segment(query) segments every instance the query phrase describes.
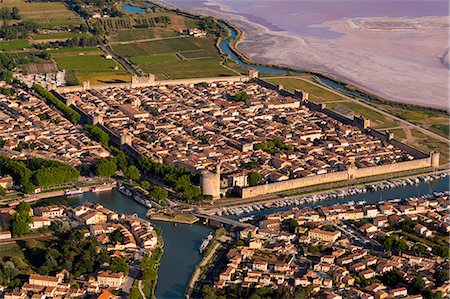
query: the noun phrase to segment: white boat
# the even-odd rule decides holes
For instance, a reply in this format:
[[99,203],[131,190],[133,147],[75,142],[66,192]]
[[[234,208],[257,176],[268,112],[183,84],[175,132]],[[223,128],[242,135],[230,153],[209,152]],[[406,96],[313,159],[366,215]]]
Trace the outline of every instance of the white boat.
[[134,200],[142,205],[143,205],[148,208],[152,208],[152,206],[150,201],[146,199],[141,197],[140,195],[136,193],[133,197]]
[[118,189],[118,191],[127,196],[131,197],[132,195],[132,191],[127,188],[123,186],[120,186]]
[[84,193],[84,191],[80,188],[73,188],[75,189],[68,190],[67,189],[64,193],[65,196],[71,196],[78,195]]
[[202,242],[200,246],[199,251],[201,253],[205,252],[204,251],[208,246],[213,237],[212,233],[210,233]]

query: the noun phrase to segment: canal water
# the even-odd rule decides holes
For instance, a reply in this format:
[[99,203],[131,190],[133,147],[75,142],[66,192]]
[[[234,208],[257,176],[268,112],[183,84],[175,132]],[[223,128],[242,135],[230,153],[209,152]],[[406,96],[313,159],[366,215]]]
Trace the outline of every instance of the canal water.
[[[195,267],[200,261],[202,257],[198,251],[202,241],[213,229],[200,224],[176,224],[167,222],[155,221],[150,221],[161,229],[164,242],[164,253],[162,257],[158,275],[159,275],[157,284],[156,293],[156,298],[184,298],[184,294]],[[89,192],[76,197],[64,198],[66,197],[58,197],[44,201],[53,202],[67,201],[72,206],[80,205],[86,202],[98,203],[118,213],[131,215],[135,213],[144,220],[147,209],[130,198],[115,190],[95,194]]]
[[[178,224],[156,221],[150,221],[161,229],[165,245],[164,252],[159,270],[159,277],[156,290],[156,294],[157,298],[184,298],[184,293],[196,264],[200,261],[202,257],[199,252],[199,248],[202,241],[213,229],[200,224],[186,225],[188,224]],[[406,198],[421,195],[438,191],[444,191],[449,190],[450,177],[428,183],[423,182],[416,185],[399,187],[346,197],[342,199],[325,201],[309,205],[302,206],[332,205],[338,202],[343,203],[350,201],[356,201],[365,200],[369,203],[375,203],[381,200],[387,200],[397,198]],[[96,194],[88,193],[68,199],[64,197],[58,197],[43,201],[53,202],[65,200],[69,200],[69,205],[80,205],[86,202],[98,203],[118,213],[129,214],[137,214],[144,219],[147,209],[135,202],[132,198],[125,196],[119,192],[115,191],[109,191]],[[249,213],[256,216],[261,216],[278,211],[288,210],[293,207],[283,207]],[[236,218],[246,216],[244,215],[229,217]]]

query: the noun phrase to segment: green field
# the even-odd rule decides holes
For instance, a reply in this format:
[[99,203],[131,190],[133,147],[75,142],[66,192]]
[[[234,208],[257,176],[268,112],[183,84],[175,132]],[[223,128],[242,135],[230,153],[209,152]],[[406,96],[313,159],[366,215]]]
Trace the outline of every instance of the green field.
[[4,41],[0,41],[0,51],[19,50],[26,48],[31,48],[31,46],[28,42],[28,41],[24,39],[25,40],[18,40]]
[[114,60],[110,59],[106,59],[100,55],[88,55],[84,56],[80,55],[78,56],[72,56],[56,57],[55,60],[57,62],[58,68],[62,69],[78,71],[114,71],[114,67],[118,66],[119,70],[123,70],[122,66]]
[[445,137],[450,138],[449,134],[450,118],[448,114],[443,112],[437,111],[427,110],[414,107],[393,106],[377,104],[375,106],[392,114],[404,119],[408,120],[432,131]]
[[301,79],[295,78],[288,78],[290,77],[282,78],[268,78],[264,78],[266,81],[276,85],[281,84],[283,85],[284,89],[294,92],[295,89],[300,89],[309,92],[309,98],[310,100],[318,103],[336,101],[345,100],[344,98],[321,87]]
[[439,134],[448,138],[450,138],[450,134],[449,130],[450,128],[450,124],[446,123],[448,124],[435,124],[431,125],[429,129],[433,131],[438,134]]
[[179,54],[184,58],[189,60],[190,59],[199,59],[211,57],[211,54],[203,50],[197,50],[193,51],[181,52]]
[[76,72],[76,76],[77,78],[80,82],[88,80],[90,81],[91,85],[118,83],[130,82],[131,80],[131,75],[127,73],[124,71],[119,71],[115,72]]
[[126,57],[141,56],[151,54],[160,54],[173,53],[197,50],[203,50],[211,55],[218,56],[218,51],[214,48],[214,44],[210,45],[214,40],[203,38],[194,38],[180,37],[182,38],[177,38],[145,42],[130,44],[112,46],[113,50],[121,56]]
[[87,34],[85,33],[65,32],[59,32],[57,33],[44,34],[34,35],[33,38],[35,40],[39,40],[58,39],[67,39],[71,38],[87,36]]
[[3,0],[0,7],[18,7],[23,20],[36,22],[46,28],[55,28],[72,25],[80,24],[83,20],[77,15],[71,11],[61,2],[27,2],[24,0]]
[[327,108],[333,109],[339,107],[343,107],[353,111],[355,115],[359,115],[371,120],[371,127],[379,129],[386,128],[394,127],[398,125],[398,121],[395,120],[390,117],[381,114],[371,109],[354,102],[349,101],[345,102],[335,102],[327,103]]
[[[174,79],[204,77],[214,77],[235,75],[237,74],[221,65],[222,60],[212,38],[179,37],[178,38],[141,42],[130,44],[112,45],[112,49],[119,55],[123,57],[128,57],[132,63],[136,64],[143,72],[156,74],[157,79]],[[182,60],[185,56],[186,60]]]
[[126,41],[141,40],[155,38],[154,30],[150,28],[143,28],[139,29],[126,29],[120,30],[116,32],[112,35],[112,40],[121,42]]
[[158,63],[165,63],[169,62],[176,61],[178,60],[176,56],[173,54],[158,54],[154,55],[138,56],[130,58],[131,61],[139,66],[144,65],[146,65]]
[[221,60],[217,58],[206,58],[208,59],[203,59],[183,61],[175,61],[168,63],[156,63],[148,65],[144,65],[140,66],[144,72],[156,74],[158,79],[177,79],[186,78],[209,77],[231,76],[236,74],[220,65]]
[[88,47],[84,48],[80,47],[75,47],[77,48],[64,48],[47,50],[46,52],[50,53],[50,54],[69,53],[79,53],[92,52],[99,51],[99,49],[94,47]]
[[[74,75],[79,82],[89,80],[93,85],[97,84],[129,82],[132,78],[130,76],[122,66],[114,60],[110,59],[106,59],[100,55],[78,55],[76,56],[62,56],[54,58],[57,63],[59,69],[65,69],[66,71],[72,82],[74,82]],[[117,65],[118,69],[114,70]]]

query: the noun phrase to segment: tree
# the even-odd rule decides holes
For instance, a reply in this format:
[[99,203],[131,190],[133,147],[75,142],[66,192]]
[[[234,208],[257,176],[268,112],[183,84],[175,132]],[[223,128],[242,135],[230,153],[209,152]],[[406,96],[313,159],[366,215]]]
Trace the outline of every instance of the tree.
[[138,168],[135,166],[133,165],[129,167],[125,170],[125,177],[126,177],[131,180],[138,180],[140,176],[140,172]]
[[160,202],[166,198],[167,198],[168,194],[167,190],[165,190],[165,189],[155,185],[156,186],[153,186],[150,192],[150,196],[156,200],[156,201]]
[[243,102],[251,98],[250,97],[246,92],[241,92],[236,94],[231,98],[235,101],[241,101]]
[[98,127],[93,125],[85,125],[83,128],[93,139],[101,143],[105,146],[108,146],[109,142],[109,138],[108,134]]
[[437,270],[436,270],[433,276],[436,282],[436,285],[439,286],[443,284],[448,281],[449,281],[450,277],[450,273],[448,271],[444,271],[444,270],[439,269]]
[[133,287],[132,287],[129,294],[129,299],[140,299],[141,297],[140,293],[138,289],[139,288]]
[[255,186],[261,183],[262,178],[260,174],[261,173],[255,172],[251,172],[248,176],[248,182],[250,186]]
[[0,186],[0,196],[5,196],[6,194],[6,189]]
[[8,284],[15,278],[18,273],[18,271],[15,266],[13,262],[9,261],[6,261],[3,265],[3,279],[7,281],[8,283]]
[[95,168],[95,172],[97,176],[105,177],[109,177],[113,176],[116,171],[117,171],[117,167],[114,161],[112,160],[108,160],[103,158],[97,163]]
[[111,262],[109,269],[114,273],[122,272],[126,275],[128,274],[129,268],[128,262],[127,258],[114,258]]
[[150,182],[149,182],[145,180],[143,181],[141,181],[140,184],[141,187],[146,190],[150,190],[149,189],[151,185]]
[[26,234],[29,230],[29,224],[32,223],[32,218],[30,215],[31,208],[29,204],[25,202],[21,202],[18,207],[17,212],[12,215],[11,218],[10,222],[13,236],[20,236]]

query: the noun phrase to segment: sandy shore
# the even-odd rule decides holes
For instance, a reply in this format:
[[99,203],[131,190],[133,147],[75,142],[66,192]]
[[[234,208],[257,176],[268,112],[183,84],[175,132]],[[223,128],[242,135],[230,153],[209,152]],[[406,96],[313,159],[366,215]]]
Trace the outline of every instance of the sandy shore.
[[[433,22],[433,26],[414,26],[398,29],[380,27],[375,30],[357,26],[350,20],[345,19],[313,25],[316,27],[325,27],[342,34],[338,38],[303,37],[291,32],[281,31],[277,28],[250,21],[219,2],[209,1],[206,8],[190,9],[194,13],[207,15],[230,20],[244,30],[245,37],[237,47],[246,55],[255,61],[312,70],[328,74],[390,100],[443,108],[449,108],[449,69],[443,61],[449,47],[448,41],[449,37],[448,29],[449,17],[432,17],[405,19],[405,22]],[[398,24],[398,18],[393,18],[393,23]]]

